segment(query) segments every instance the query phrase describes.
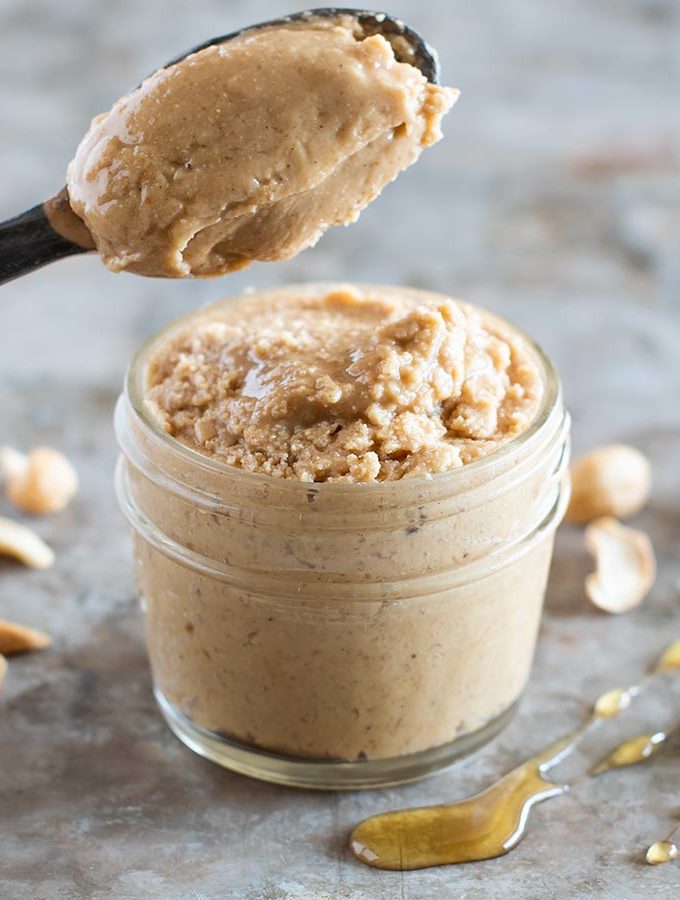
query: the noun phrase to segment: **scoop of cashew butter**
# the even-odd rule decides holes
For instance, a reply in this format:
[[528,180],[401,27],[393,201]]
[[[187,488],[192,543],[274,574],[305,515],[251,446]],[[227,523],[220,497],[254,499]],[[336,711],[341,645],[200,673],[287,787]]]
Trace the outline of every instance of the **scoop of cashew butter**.
[[67,181],[71,207],[89,228],[102,259],[110,269],[171,278],[218,275],[246,267],[254,260],[283,261],[314,244],[330,226],[352,223],[385,186],[441,136],[440,121],[459,95],[455,90],[430,84],[416,66],[396,60],[392,45],[381,35],[364,36],[352,17],[316,19],[248,31],[226,43],[208,47],[149,77],[139,88],[117,101],[109,112],[95,118],[69,167]]

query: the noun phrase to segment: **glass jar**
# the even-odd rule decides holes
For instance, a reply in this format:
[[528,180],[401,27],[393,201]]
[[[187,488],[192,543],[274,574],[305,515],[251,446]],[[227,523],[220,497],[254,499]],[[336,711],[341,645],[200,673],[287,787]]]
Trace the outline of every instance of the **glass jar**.
[[556,528],[568,502],[568,423],[556,374],[550,361],[530,339],[503,321],[483,311],[486,324],[517,335],[540,368],[544,391],[540,411],[530,428],[489,455],[448,473],[372,484],[304,483],[245,472],[195,451],[166,434],[151,417],[143,402],[148,362],[157,347],[193,316],[172,324],[143,347],[132,363],[116,413],[116,430],[122,452],[117,474],[117,494],[134,536],[137,578],[157,702],[171,729],[190,748],[225,767],[265,780],[313,788],[365,788],[408,782],[438,770],[485,743],[508,722],[529,676]]

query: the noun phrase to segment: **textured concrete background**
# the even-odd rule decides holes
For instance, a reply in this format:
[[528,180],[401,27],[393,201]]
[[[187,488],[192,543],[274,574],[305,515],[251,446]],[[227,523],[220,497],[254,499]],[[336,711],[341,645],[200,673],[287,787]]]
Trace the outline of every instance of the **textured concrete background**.
[[[577,723],[600,690],[630,681],[680,628],[680,8],[676,0],[488,0],[484,3],[404,2],[390,5],[439,46],[445,79],[464,93],[446,124],[446,139],[405,175],[350,229],[337,230],[297,260],[278,266],[261,265],[223,281],[172,283],[111,275],[93,258],[71,259],[3,288],[0,303],[0,439],[24,447],[46,442],[65,449],[79,465],[83,492],[66,514],[37,524],[59,553],[55,569],[39,574],[0,562],[0,614],[49,630],[56,638],[53,650],[13,660],[0,705],[0,897],[9,900],[171,900],[375,898],[671,898],[680,892],[680,865],[645,867],[643,849],[680,820],[680,757],[671,750],[648,767],[611,774],[535,811],[528,839],[507,858],[476,865],[402,874],[369,871],[345,852],[346,833],[361,817],[393,807],[459,798],[484,786],[550,738]],[[592,613],[581,597],[587,565],[578,531],[560,533],[534,675],[519,717],[494,744],[446,775],[409,788],[351,795],[313,795],[275,788],[229,774],[185,751],[163,726],[152,702],[131,573],[129,542],[110,489],[115,457],[110,416],[128,358],[141,340],[178,313],[244,287],[332,277],[409,283],[456,294],[499,311],[530,330],[553,355],[562,371],[578,450],[612,439],[634,442],[654,459],[654,501],[639,519],[657,544],[661,577],[644,607],[620,619]],[[52,194],[63,182],[65,166],[90,118],[165,59],[213,34],[291,10],[287,1],[0,0],[0,216],[9,216]]]

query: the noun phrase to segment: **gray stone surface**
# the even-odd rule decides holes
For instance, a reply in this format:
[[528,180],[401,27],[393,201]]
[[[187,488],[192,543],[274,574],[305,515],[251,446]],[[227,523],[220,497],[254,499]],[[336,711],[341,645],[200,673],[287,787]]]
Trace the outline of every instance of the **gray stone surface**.
[[[351,859],[344,846],[349,828],[364,816],[395,807],[460,798],[484,786],[550,738],[577,723],[600,690],[633,679],[665,642],[680,635],[680,153],[680,8],[675,0],[488,1],[483,4],[403,1],[390,4],[440,47],[446,80],[465,91],[446,128],[448,138],[394,184],[352,229],[336,231],[297,260],[277,267],[262,265],[224,281],[169,283],[108,274],[95,259],[69,260],[1,289],[0,306],[0,439],[21,446],[53,443],[74,457],[82,477],[82,492],[67,513],[36,525],[59,553],[55,569],[40,574],[0,562],[0,615],[47,629],[56,637],[53,650],[13,660],[0,705],[0,897],[10,900],[172,900],[374,898],[671,898],[680,892],[680,865],[645,867],[643,849],[680,820],[680,760],[676,747],[648,767],[612,774],[536,810],[528,838],[510,857],[475,865],[402,874],[371,871]],[[140,340],[180,312],[238,289],[319,277],[402,282],[455,293],[499,311],[529,329],[554,356],[562,372],[578,450],[612,439],[632,442],[652,456],[655,476],[654,500],[638,520],[652,535],[660,558],[660,579],[645,606],[622,618],[609,618],[591,611],[581,596],[586,564],[580,533],[564,528],[560,534],[532,681],[517,719],[492,745],[441,777],[403,789],[341,795],[308,794],[264,785],[227,773],[187,752],[163,726],[153,705],[132,578],[129,541],[111,491],[114,448],[110,417],[127,360]],[[13,214],[54,192],[86,122],[141,76],[192,42],[292,8],[285,0],[238,2],[159,0],[0,0],[0,216]]]

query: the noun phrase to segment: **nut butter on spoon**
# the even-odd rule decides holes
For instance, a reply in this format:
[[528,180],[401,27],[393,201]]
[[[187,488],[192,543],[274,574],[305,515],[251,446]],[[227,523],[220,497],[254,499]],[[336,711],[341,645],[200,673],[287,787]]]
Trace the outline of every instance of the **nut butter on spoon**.
[[301,12],[217,37],[174,59],[93,121],[68,169],[67,185],[56,197],[0,225],[0,284],[65,256],[97,250],[108,268],[157,277],[212,276],[243,268],[255,260],[285,260],[316,241],[329,226],[352,223],[381,190],[440,136],[439,121],[459,96],[456,90],[438,87],[437,57],[416,32],[384,13],[331,8]]

